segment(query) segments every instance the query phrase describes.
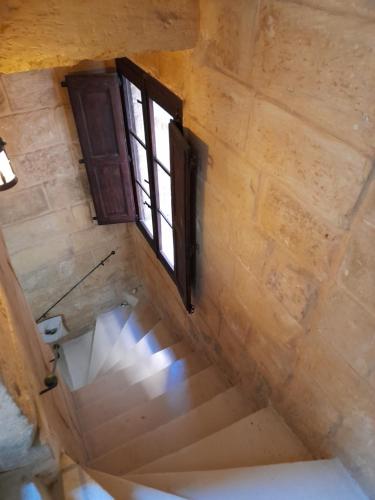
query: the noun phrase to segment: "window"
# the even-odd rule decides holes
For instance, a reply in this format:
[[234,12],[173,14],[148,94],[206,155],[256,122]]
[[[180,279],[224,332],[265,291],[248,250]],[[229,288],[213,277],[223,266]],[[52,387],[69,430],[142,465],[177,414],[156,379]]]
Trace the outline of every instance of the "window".
[[118,73],[78,73],[67,75],[64,84],[68,89],[83,155],[80,162],[85,164],[98,224],[136,223],[175,283],[187,310],[192,313],[191,290],[194,271],[194,190],[195,167],[192,161],[191,149],[182,126],[182,100],[126,58],[116,60]]
[[182,101],[165,87],[128,60],[121,59],[116,62],[122,83],[123,99],[125,111],[126,132],[135,186],[136,207],[139,227],[161,261],[170,274],[175,275],[175,231],[172,204],[172,189],[169,128],[171,122],[176,124],[182,130]]

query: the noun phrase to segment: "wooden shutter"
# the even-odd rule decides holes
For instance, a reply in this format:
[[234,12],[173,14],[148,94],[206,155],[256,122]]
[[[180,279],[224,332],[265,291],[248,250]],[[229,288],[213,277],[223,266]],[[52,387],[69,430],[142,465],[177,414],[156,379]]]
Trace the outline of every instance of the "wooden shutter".
[[83,75],[73,74],[65,76],[83,155],[98,223],[103,224],[130,222],[135,220],[135,209],[131,177],[126,146],[124,123],[118,76],[114,73],[108,74],[89,74]]
[[193,280],[194,270],[195,239],[194,212],[195,201],[194,190],[195,169],[190,147],[179,127],[175,121],[171,121],[169,125],[171,169],[172,191],[172,202],[175,255],[175,278],[176,284],[185,306],[189,312],[193,312],[193,307],[191,303],[191,289]]

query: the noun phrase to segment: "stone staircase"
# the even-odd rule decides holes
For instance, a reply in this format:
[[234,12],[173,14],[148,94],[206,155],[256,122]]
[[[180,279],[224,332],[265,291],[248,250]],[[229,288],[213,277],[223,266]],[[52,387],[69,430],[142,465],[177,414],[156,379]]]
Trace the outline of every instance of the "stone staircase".
[[[61,467],[65,500],[107,498],[141,500],[183,498],[202,500],[241,499],[272,500],[294,499],[349,500],[366,498],[338,460],[313,460],[306,448],[271,406],[258,410],[254,402],[246,398],[241,387],[231,385],[218,369],[167,328],[150,303],[142,299],[133,307],[120,307],[99,316],[91,340],[91,347],[87,350],[87,339],[83,340],[82,356],[89,356],[89,364],[82,360],[87,376],[82,383],[82,369],[78,386],[74,384],[74,373],[70,373],[73,389],[73,396],[88,456],[87,464],[76,465],[65,456]],[[71,347],[64,346],[66,356]]]

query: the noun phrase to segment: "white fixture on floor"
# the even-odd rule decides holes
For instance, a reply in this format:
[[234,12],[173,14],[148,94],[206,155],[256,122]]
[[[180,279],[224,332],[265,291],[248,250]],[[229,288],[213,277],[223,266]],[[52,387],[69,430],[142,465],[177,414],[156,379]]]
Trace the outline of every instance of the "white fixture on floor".
[[37,326],[42,338],[45,343],[56,343],[60,339],[65,336],[69,333],[64,324],[62,316],[54,316],[56,317],[49,318],[45,320],[40,322]]

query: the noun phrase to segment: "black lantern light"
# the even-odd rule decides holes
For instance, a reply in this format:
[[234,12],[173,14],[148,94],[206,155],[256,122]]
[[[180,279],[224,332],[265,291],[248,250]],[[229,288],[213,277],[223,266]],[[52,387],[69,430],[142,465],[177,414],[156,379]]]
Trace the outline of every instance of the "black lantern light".
[[4,148],[6,143],[0,138],[0,191],[6,190],[12,187],[16,184],[18,180],[13,170],[10,162],[7,156]]

